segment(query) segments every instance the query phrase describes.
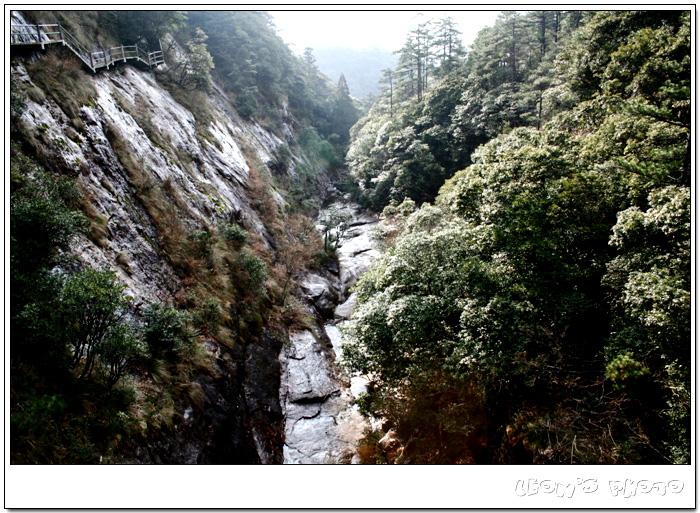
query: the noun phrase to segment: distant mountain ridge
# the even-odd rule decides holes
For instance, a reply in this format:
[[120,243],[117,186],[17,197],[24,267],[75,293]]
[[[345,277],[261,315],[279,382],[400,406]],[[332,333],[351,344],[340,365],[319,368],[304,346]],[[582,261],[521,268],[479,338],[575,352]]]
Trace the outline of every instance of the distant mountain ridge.
[[313,52],[319,69],[335,82],[339,79],[342,72],[345,76],[351,95],[357,98],[363,97],[370,93],[377,94],[379,90],[379,81],[382,69],[395,67],[397,63],[397,58],[391,51],[377,48],[365,49],[356,49],[344,47],[326,47],[322,48],[314,48]]

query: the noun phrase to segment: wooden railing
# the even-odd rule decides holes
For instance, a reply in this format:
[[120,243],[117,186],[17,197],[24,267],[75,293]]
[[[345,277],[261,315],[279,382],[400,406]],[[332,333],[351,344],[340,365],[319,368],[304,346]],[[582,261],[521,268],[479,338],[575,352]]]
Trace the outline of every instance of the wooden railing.
[[160,65],[164,63],[163,51],[148,52],[137,45],[115,47],[104,51],[90,52],[59,24],[11,24],[11,45],[40,45],[43,50],[47,44],[60,43],[68,48],[80,58],[82,62],[94,72],[101,68],[106,68],[117,62],[125,62],[130,59],[134,59],[151,67]]

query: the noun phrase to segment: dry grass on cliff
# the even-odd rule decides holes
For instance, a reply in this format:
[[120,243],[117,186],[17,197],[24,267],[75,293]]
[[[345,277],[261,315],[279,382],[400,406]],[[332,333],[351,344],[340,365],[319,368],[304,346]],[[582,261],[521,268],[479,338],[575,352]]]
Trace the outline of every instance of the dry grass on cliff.
[[[251,232],[246,234],[243,242],[226,239],[226,222],[218,230],[206,225],[193,232],[184,219],[197,220],[172,180],[158,182],[135,158],[128,142],[123,139],[117,127],[108,124],[103,129],[126,175],[159,235],[158,250],[171,264],[182,278],[182,289],[175,297],[176,306],[193,312],[205,299],[214,300],[218,306],[218,328],[209,334],[228,347],[259,333],[265,325],[304,325],[307,320],[301,304],[295,297],[298,273],[316,262],[320,245],[313,221],[297,213],[285,213],[283,206],[274,201],[274,187],[264,165],[252,147],[243,145],[243,151],[251,170],[246,190],[250,203],[274,241],[270,248],[261,235]],[[132,115],[139,115],[123,98],[119,104],[124,104]],[[245,230],[232,221],[238,231]]]
[[85,133],[85,127],[81,119],[80,112],[81,107],[92,104],[97,96],[97,92],[92,79],[82,67],[82,63],[65,49],[60,47],[50,47],[43,58],[26,64],[26,68],[29,75],[41,92],[29,90],[28,95],[33,99],[48,96],[56,102],[78,132]]
[[[102,48],[111,48],[121,44],[115,34],[110,30],[111,25],[108,11],[85,10],[75,11],[54,10],[50,11],[24,11],[25,16],[30,23],[50,24],[59,23],[86,48],[92,48],[96,45]],[[135,42],[127,42],[123,44],[132,44]]]

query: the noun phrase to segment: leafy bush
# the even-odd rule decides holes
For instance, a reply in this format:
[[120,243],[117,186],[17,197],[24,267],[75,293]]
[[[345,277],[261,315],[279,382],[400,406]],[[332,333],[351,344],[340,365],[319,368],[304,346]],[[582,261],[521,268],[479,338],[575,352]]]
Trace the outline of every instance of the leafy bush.
[[613,386],[619,389],[629,387],[638,379],[649,374],[649,369],[640,362],[634,359],[632,353],[628,352],[617,356],[606,366],[606,377],[613,381]]
[[198,253],[202,256],[206,258],[211,258],[213,251],[213,246],[215,241],[213,235],[210,231],[207,230],[203,231],[194,233],[192,237],[193,237]]
[[142,316],[144,339],[151,354],[156,358],[174,358],[178,352],[187,351],[192,345],[192,334],[189,329],[190,315],[186,312],[179,311],[172,307],[158,303],[151,303],[144,310]]
[[10,220],[12,269],[16,271],[24,271],[50,265],[56,255],[59,248],[65,249],[75,235],[86,230],[89,223],[85,217],[78,209],[82,197],[73,179],[48,174],[36,166],[33,161],[19,154],[12,162],[11,170],[12,188]]
[[72,367],[79,372],[79,380],[91,375],[97,356],[101,351],[101,347],[111,336],[116,338],[109,344],[115,349],[119,344],[125,349],[126,341],[118,342],[119,338],[123,339],[126,332],[116,327],[131,302],[132,298],[123,294],[126,286],[119,283],[113,272],[96,270],[88,267],[66,280],[60,299],[68,342],[72,349]]
[[220,325],[222,313],[218,301],[213,297],[208,297],[200,302],[192,315],[192,322],[194,327],[202,334],[211,336],[215,335],[219,325]]
[[146,356],[146,349],[140,335],[138,328],[132,324],[127,322],[123,322],[111,327],[106,337],[98,349],[98,356],[106,371],[106,381],[109,388],[114,387],[119,381],[129,366],[141,362]]
[[240,255],[240,265],[246,274],[248,283],[251,288],[255,290],[260,290],[263,286],[264,282],[267,278],[269,273],[265,262],[257,256],[245,251]]
[[233,223],[229,224],[224,224],[220,226],[219,231],[222,238],[227,241],[234,243],[234,245],[239,246],[245,244],[249,238],[249,234],[242,228],[238,224]]

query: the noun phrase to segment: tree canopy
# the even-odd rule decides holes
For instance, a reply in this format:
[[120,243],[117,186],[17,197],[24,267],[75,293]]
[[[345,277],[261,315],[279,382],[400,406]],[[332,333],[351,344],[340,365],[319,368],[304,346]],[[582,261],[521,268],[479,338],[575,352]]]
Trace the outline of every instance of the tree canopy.
[[[401,236],[357,286],[358,307],[349,325],[348,366],[372,379],[368,394],[360,401],[366,412],[385,417],[406,445],[403,458],[409,462],[560,463],[681,463],[689,461],[690,267],[690,185],[688,171],[690,50],[689,13],[611,12],[534,12],[525,14],[507,13],[478,37],[466,64],[430,89],[418,103],[400,106],[393,114],[379,105],[354,128],[349,160],[371,205],[378,207],[403,196],[429,202],[431,187],[449,177],[432,204],[426,203],[404,221]],[[440,152],[452,146],[471,155]]]

